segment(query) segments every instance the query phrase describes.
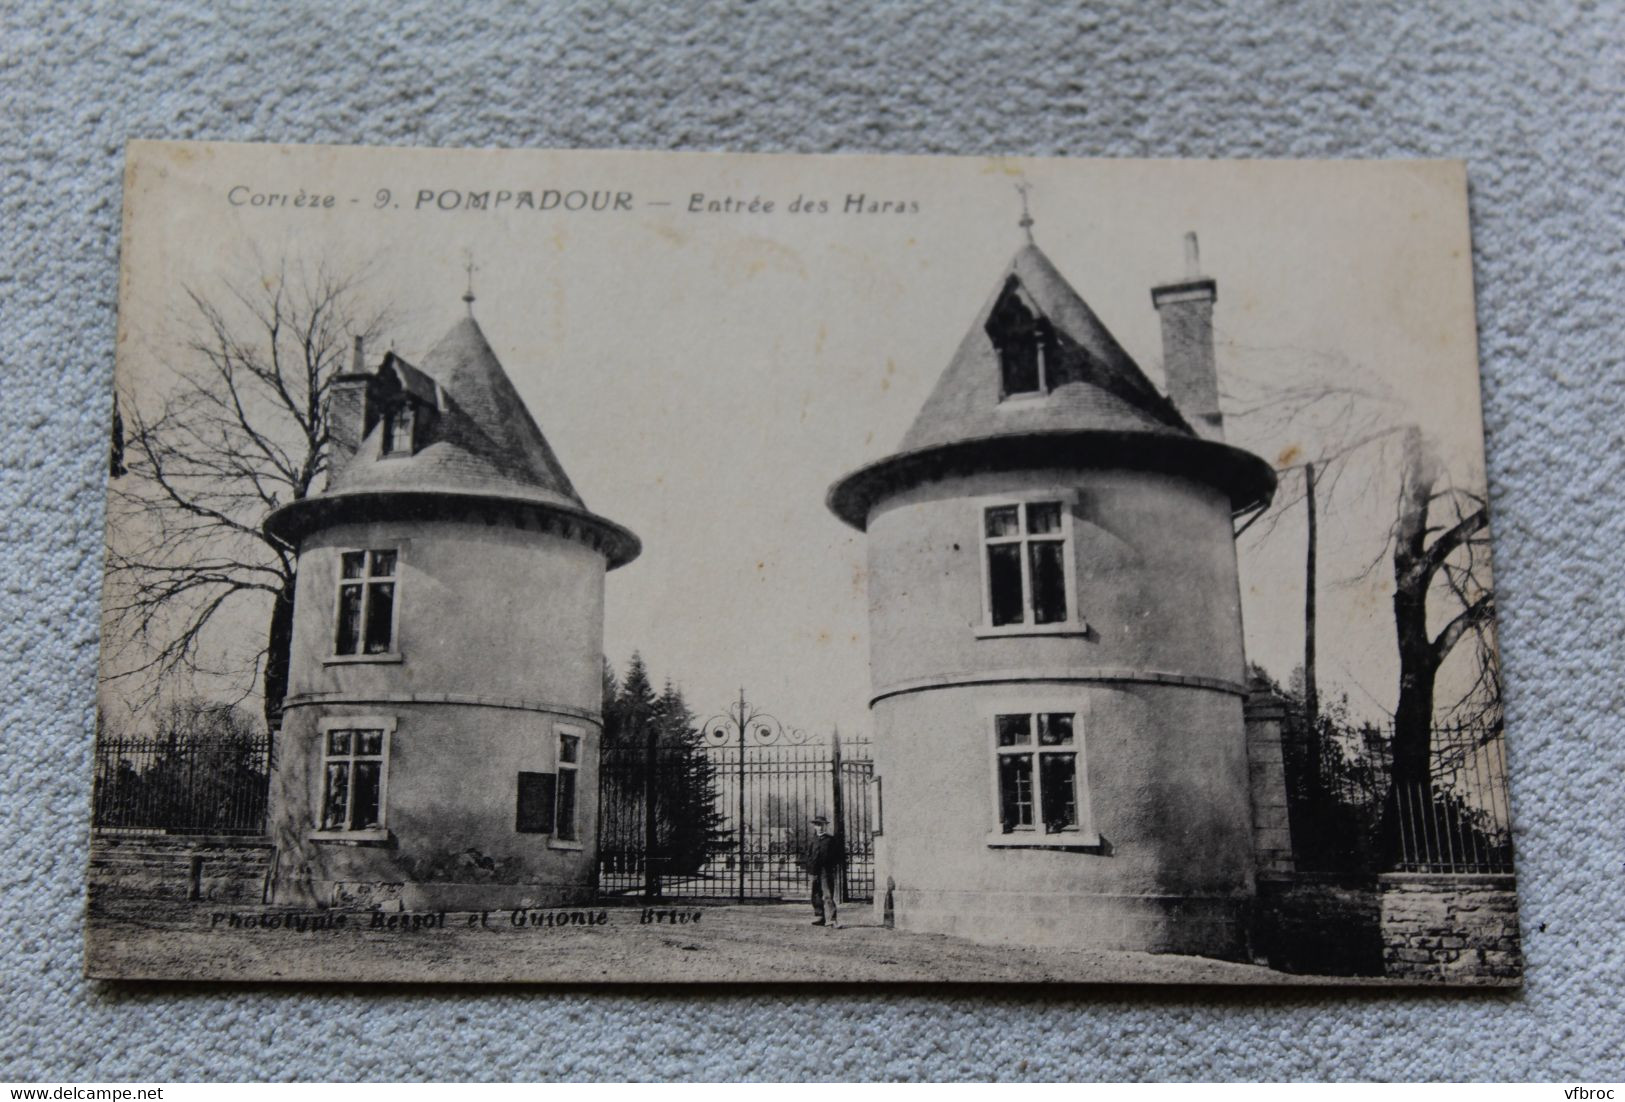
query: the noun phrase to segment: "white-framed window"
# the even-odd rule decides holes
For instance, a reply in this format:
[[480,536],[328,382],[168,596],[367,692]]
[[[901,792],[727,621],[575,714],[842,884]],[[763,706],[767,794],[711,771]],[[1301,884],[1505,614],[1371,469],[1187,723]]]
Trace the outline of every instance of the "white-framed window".
[[315,823],[320,834],[358,836],[382,836],[386,823],[389,749],[395,725],[394,717],[348,716],[323,719],[319,726],[320,743],[321,795]]
[[381,441],[381,454],[387,456],[401,456],[413,454],[415,442],[415,421],[414,410],[411,402],[403,401],[386,412],[383,418],[383,431]]
[[1002,705],[990,711],[995,819],[994,844],[1083,846],[1097,844],[1089,808],[1081,710],[1074,704]]
[[395,652],[396,613],[399,589],[399,552],[395,549],[360,549],[341,551],[336,600],[334,654],[340,657],[390,655]]
[[1082,630],[1082,622],[1077,613],[1072,510],[1069,495],[1038,495],[980,502],[984,611],[983,631],[993,634]]
[[585,734],[580,728],[561,726],[556,729],[557,745],[557,794],[555,823],[553,837],[558,842],[574,843],[579,841],[579,773]]

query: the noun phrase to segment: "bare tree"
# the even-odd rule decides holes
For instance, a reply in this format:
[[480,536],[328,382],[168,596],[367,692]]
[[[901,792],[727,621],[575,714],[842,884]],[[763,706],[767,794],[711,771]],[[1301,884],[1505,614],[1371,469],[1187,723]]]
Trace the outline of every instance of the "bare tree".
[[[268,721],[278,713],[286,686],[296,562],[292,552],[264,534],[260,525],[273,508],[308,495],[326,472],[329,438],[327,395],[331,379],[343,370],[354,338],[374,340],[388,323],[387,312],[365,308],[362,292],[366,271],[338,272],[325,263],[302,265],[284,260],[240,280],[225,280],[215,289],[186,288],[189,310],[170,385],[160,394],[121,394],[110,520],[108,627],[124,647],[110,679],[134,681],[142,702],[156,699],[166,679],[183,672],[205,672],[235,679],[244,700],[259,684]],[[266,617],[265,645],[245,663],[231,669],[205,641],[208,628],[244,605]]]
[[[1474,639],[1476,675],[1464,694],[1443,710],[1450,718],[1482,728],[1486,738],[1499,733],[1501,725],[1499,664],[1494,640],[1494,597],[1489,575],[1488,503],[1483,496],[1447,482],[1439,458],[1414,426],[1405,432],[1397,516],[1391,539],[1395,589],[1393,601],[1400,668],[1394,735],[1394,779],[1396,784],[1427,786],[1431,776],[1433,728],[1437,713],[1436,688],[1440,667],[1464,639]],[[1430,612],[1442,606],[1447,619],[1435,633],[1430,624]]]
[[[1305,511],[1305,708],[1312,725],[1318,705],[1315,644],[1319,521],[1341,507],[1393,508],[1394,520],[1366,568],[1347,581],[1364,581],[1390,559],[1394,570],[1396,638],[1402,671],[1394,721],[1413,745],[1413,757],[1400,764],[1400,746],[1396,744],[1396,771],[1411,777],[1427,758],[1430,727],[1439,719],[1499,729],[1500,681],[1493,640],[1493,601],[1489,592],[1487,508],[1482,496],[1455,485],[1419,428],[1404,419],[1404,406],[1365,377],[1357,365],[1341,360],[1299,364],[1293,372],[1282,371],[1254,348],[1253,367],[1264,367],[1256,381],[1240,375],[1229,415],[1255,443],[1286,441],[1273,464],[1283,483],[1271,505],[1242,524],[1237,535],[1256,527],[1257,538],[1268,538],[1285,517]],[[1469,634],[1477,641],[1475,674],[1464,694],[1440,707],[1434,699],[1438,670],[1460,640]],[[1453,607],[1449,623],[1435,635],[1427,635],[1428,610]],[[1396,503],[1385,505],[1395,483],[1396,470],[1400,487]]]
[[[1295,359],[1290,371],[1270,370],[1259,382],[1237,376],[1227,396],[1231,401],[1227,416],[1252,439],[1280,442],[1273,465],[1282,486],[1270,505],[1246,520],[1237,531],[1237,537],[1258,525],[1257,538],[1268,538],[1284,518],[1302,510],[1305,526],[1304,577],[1303,703],[1306,729],[1314,729],[1320,713],[1320,687],[1317,666],[1319,566],[1319,528],[1323,513],[1372,495],[1382,464],[1382,450],[1402,429],[1395,421],[1397,407],[1393,397],[1368,380],[1355,365],[1339,358],[1314,362],[1314,357],[1300,350],[1290,350]],[[1282,377],[1294,380],[1283,386]]]

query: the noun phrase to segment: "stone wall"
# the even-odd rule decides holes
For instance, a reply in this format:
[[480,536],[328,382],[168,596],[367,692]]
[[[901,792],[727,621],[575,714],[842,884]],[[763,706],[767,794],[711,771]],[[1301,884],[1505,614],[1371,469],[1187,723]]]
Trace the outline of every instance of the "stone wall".
[[1260,877],[1283,876],[1293,873],[1295,866],[1290,828],[1285,770],[1282,743],[1286,709],[1285,701],[1266,693],[1255,693],[1246,701],[1245,720],[1253,841],[1257,870]]
[[1378,877],[1385,976],[1420,981],[1516,984],[1522,980],[1522,961],[1514,878],[1509,876],[1409,873],[1390,873]]
[[1254,943],[1257,958],[1272,967],[1299,974],[1380,976],[1401,981],[1514,985],[1521,981],[1522,965],[1514,877],[1488,875],[1392,873],[1371,877],[1299,873],[1284,877],[1260,876]]
[[183,901],[190,900],[261,903],[271,860],[271,846],[264,841],[235,838],[186,838],[158,835],[96,833],[92,838],[87,881],[92,897],[103,893]]

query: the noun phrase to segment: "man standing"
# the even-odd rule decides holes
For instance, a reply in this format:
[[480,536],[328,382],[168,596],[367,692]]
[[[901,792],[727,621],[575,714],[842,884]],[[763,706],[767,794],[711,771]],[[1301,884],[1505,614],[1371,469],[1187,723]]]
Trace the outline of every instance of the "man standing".
[[837,904],[837,876],[842,857],[841,847],[837,838],[828,831],[829,820],[819,813],[810,819],[815,832],[805,850],[803,863],[812,880],[812,904],[816,917],[812,924],[822,926],[827,924],[834,928],[839,928]]

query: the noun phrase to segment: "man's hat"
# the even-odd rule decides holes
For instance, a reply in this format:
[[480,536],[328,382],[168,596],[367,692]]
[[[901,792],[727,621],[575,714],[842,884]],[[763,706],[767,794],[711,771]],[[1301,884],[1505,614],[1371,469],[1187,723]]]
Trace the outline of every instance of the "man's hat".
[[810,822],[814,824],[823,825],[828,825],[829,821],[827,817],[821,814],[818,814],[811,817]]

